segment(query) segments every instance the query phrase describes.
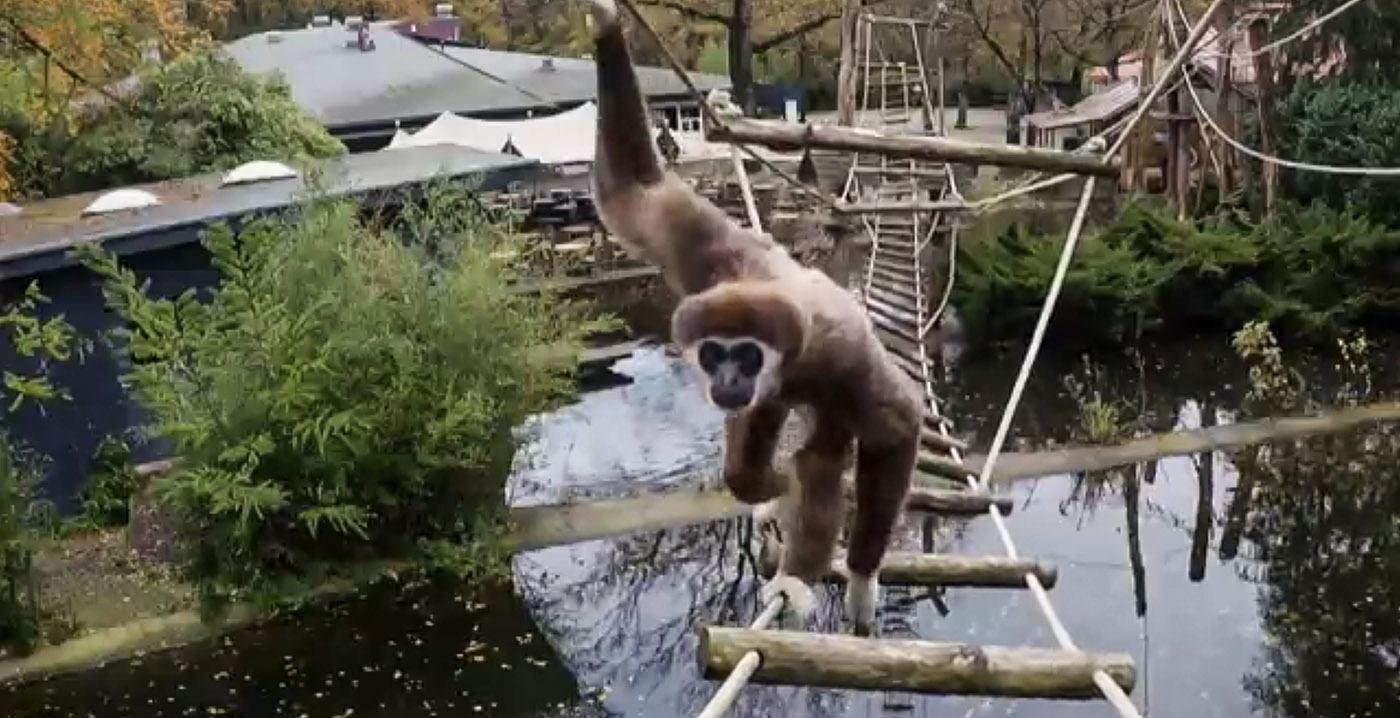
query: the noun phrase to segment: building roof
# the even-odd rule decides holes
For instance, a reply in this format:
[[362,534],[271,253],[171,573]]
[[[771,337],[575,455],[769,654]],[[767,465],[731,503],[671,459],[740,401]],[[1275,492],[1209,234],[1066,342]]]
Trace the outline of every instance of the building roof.
[[432,116],[445,111],[464,113],[548,106],[539,99],[396,31],[391,21],[368,24],[376,48],[364,52],[355,47],[356,34],[342,25],[262,32],[225,44],[222,48],[246,70],[257,74],[282,73],[290,87],[294,100],[328,127]]
[[1040,112],[1028,115],[1024,118],[1030,126],[1040,129],[1055,129],[1111,119],[1115,116],[1136,105],[1139,95],[1136,77],[1123,80],[1105,89],[1090,95],[1079,102],[1065,109]]
[[[562,57],[443,44],[438,49],[447,56],[504,81],[524,92],[557,103],[596,101],[596,63],[589,59]],[[643,95],[650,97],[688,94],[688,90],[672,69],[653,67],[636,67],[637,75]],[[704,73],[690,73],[690,77],[700,91],[729,88],[732,84],[726,76]]]
[[[301,177],[223,186],[223,172],[122,189],[142,189],[159,197],[160,205],[93,216],[83,216],[84,209],[96,199],[115,191],[107,190],[44,200],[23,207],[21,214],[0,218],[0,280],[43,270],[27,260],[50,260],[39,264],[65,264],[61,256],[77,244],[138,237],[185,227],[202,226],[226,219],[289,206],[305,195],[307,185]],[[482,173],[538,167],[537,161],[512,155],[484,152],[456,146],[435,146],[374,153],[347,155],[323,161],[315,166],[323,194],[334,197],[393,189],[424,182],[440,176],[457,178]]]

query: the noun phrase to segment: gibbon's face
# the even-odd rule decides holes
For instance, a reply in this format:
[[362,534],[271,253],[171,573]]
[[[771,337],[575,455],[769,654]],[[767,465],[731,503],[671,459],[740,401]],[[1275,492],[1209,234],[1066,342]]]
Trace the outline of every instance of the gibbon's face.
[[778,388],[778,371],[782,358],[781,353],[764,342],[751,337],[706,337],[691,345],[686,353],[688,362],[700,370],[705,396],[711,404],[726,412],[737,412],[748,409],[775,394]]

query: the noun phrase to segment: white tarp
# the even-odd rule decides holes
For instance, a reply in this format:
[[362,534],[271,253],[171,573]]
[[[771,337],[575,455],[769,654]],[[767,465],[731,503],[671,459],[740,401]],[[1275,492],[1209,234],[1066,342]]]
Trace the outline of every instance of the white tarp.
[[503,152],[508,145],[514,147],[522,156],[548,164],[567,164],[593,161],[598,106],[590,102],[570,110],[549,116],[516,120],[485,120],[462,117],[446,111],[416,133],[410,134],[397,132],[386,149],[444,144],[454,144],[489,152]]

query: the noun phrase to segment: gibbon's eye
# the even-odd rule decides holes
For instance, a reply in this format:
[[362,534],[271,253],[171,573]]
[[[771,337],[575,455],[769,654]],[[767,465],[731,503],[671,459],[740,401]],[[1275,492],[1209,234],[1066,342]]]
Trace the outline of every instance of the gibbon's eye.
[[753,342],[742,342],[732,347],[730,351],[731,358],[737,363],[740,373],[747,377],[756,377],[760,372],[764,362],[763,354],[759,347]]
[[718,366],[726,357],[727,352],[717,342],[706,340],[701,343],[698,353],[698,360],[701,367],[705,372],[712,374],[716,371]]

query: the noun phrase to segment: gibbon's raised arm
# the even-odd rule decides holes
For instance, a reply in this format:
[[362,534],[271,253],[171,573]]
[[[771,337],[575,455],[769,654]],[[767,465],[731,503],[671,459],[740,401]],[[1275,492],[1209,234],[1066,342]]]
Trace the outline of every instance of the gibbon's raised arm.
[[593,19],[597,73],[598,130],[592,179],[596,205],[603,224],[619,243],[662,269],[669,284],[682,295],[701,292],[719,282],[750,275],[764,265],[760,258],[774,245],[735,223],[720,208],[703,198],[661,165],[646,104],[637,80],[615,0],[590,0]]
[[597,191],[602,197],[611,197],[661,183],[666,176],[654,143],[648,112],[633,66],[615,0],[591,0],[594,24],[598,106],[598,133],[594,172]]

